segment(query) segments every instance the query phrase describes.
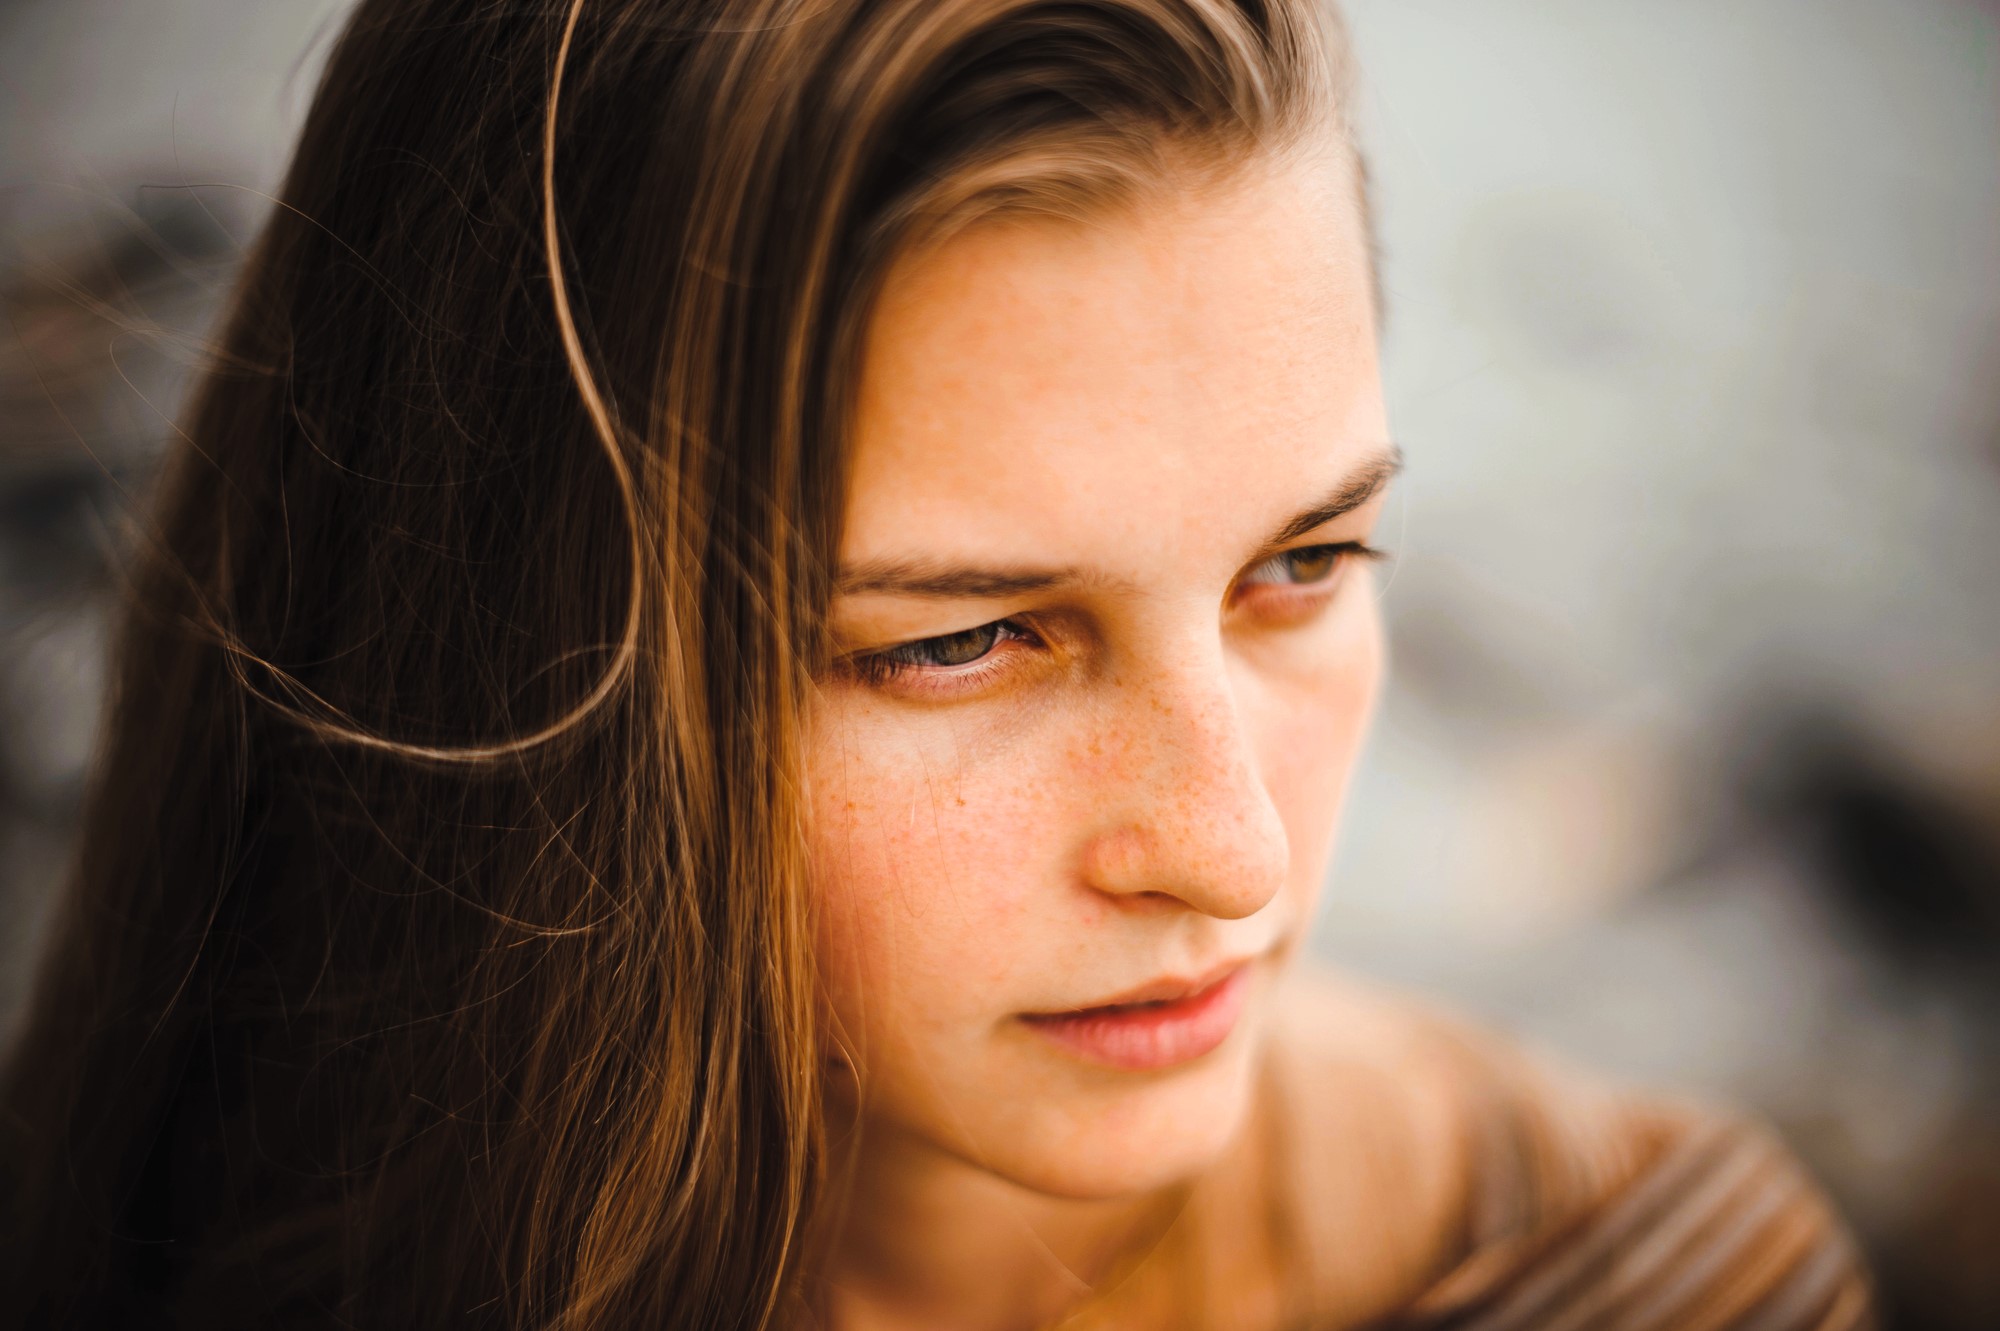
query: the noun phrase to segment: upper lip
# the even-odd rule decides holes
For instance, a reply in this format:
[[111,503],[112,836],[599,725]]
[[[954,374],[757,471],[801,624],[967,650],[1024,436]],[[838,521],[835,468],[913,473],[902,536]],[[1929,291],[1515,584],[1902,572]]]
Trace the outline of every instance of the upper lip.
[[1210,988],[1254,960],[1255,956],[1243,956],[1221,963],[1191,977],[1168,976],[1159,978],[1103,999],[1053,1011],[1027,1014],[1033,1016],[1060,1016],[1106,1008],[1153,1002],[1169,1002],[1187,998]]

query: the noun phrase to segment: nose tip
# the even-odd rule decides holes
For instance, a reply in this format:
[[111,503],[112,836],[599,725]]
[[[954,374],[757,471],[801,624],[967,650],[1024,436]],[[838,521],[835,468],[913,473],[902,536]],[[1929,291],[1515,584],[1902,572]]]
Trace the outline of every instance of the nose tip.
[[1144,776],[1108,804],[1114,812],[1086,851],[1086,877],[1098,890],[1118,896],[1166,896],[1223,920],[1255,915],[1281,891],[1290,870],[1289,834],[1260,772],[1254,746],[1233,699],[1226,692],[1152,708],[1159,721],[1139,733],[1127,730],[1127,743],[1148,750],[1136,763]]

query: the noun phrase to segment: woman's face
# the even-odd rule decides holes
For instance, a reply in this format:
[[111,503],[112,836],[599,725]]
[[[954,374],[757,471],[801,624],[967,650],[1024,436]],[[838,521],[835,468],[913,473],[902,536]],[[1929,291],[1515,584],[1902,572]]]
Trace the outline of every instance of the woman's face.
[[1350,165],[1325,158],[1257,164],[1223,186],[1179,193],[1171,207],[1087,225],[1046,220],[988,222],[902,259],[889,275],[866,345],[833,631],[838,655],[811,716],[809,840],[832,1016],[863,1072],[867,1130],[938,1150],[1048,1194],[1108,1198],[1184,1178],[1218,1155],[1244,1116],[1276,971],[1306,930],[1384,661],[1368,546],[1394,464],[1380,392],[1368,260]]

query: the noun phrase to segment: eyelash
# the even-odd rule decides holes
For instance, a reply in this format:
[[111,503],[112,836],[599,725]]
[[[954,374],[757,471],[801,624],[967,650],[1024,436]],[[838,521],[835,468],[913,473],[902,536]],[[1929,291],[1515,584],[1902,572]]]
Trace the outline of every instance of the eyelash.
[[1282,552],[1249,570],[1254,573],[1269,565],[1305,556],[1333,556],[1333,564],[1321,578],[1291,585],[1301,587],[1322,588],[1330,586],[1344,567],[1351,561],[1375,562],[1388,558],[1388,552],[1360,541],[1350,541],[1303,547]]
[[991,633],[994,643],[1013,640],[1041,643],[1040,637],[1015,619],[1003,619],[958,632],[915,640],[877,651],[850,657],[847,662],[847,670],[862,683],[877,685],[917,672],[949,675],[955,685],[983,679],[1003,667],[992,661],[994,650],[990,645],[974,659],[960,665],[938,664],[928,665],[898,658],[902,654],[910,654],[956,640]]
[[[1008,640],[1041,644],[1040,635],[1011,617],[957,632],[918,639],[846,658],[845,671],[858,682],[876,687],[915,675],[943,676],[939,685],[954,691],[970,687],[1008,668],[994,656],[997,645]],[[1272,565],[1306,556],[1334,557],[1326,573],[1311,581],[1286,584],[1251,584],[1305,590],[1293,592],[1302,599],[1318,599],[1328,594],[1345,566],[1352,561],[1374,562],[1388,558],[1388,551],[1357,541],[1313,545],[1283,552],[1253,567],[1252,574]],[[972,660],[959,665],[922,663],[906,659],[908,655],[958,640],[991,633],[993,643]]]

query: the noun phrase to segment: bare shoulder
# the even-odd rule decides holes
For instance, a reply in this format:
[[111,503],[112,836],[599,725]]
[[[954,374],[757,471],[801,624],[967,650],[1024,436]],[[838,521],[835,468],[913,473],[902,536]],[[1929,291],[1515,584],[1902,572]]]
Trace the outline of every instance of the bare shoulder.
[[1699,1331],[1837,1331],[1874,1325],[1866,1276],[1845,1227],[1805,1170],[1768,1128],[1750,1116],[1694,1100],[1617,1086],[1412,998],[1343,977],[1306,972],[1297,978],[1276,1034],[1274,1068],[1293,1158],[1296,1214],[1324,1326],[1449,1327],[1494,1331],[1559,1324],[1599,1329],[1669,1325]]

